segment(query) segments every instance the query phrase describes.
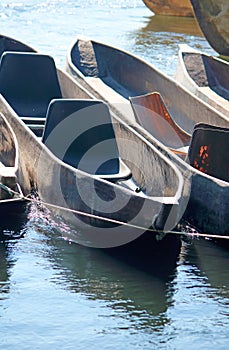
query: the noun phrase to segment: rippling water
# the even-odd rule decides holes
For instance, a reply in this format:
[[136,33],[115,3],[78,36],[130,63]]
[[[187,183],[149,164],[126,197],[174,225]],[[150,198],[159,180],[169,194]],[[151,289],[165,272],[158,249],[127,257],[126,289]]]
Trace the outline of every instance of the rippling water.
[[[69,349],[150,349],[228,349],[229,313],[229,257],[227,249],[214,242],[194,239],[181,244],[169,236],[156,251],[151,245],[114,250],[107,251],[85,248],[62,239],[62,235],[67,228],[56,224],[42,211],[31,205],[23,215],[1,219],[0,268],[0,342],[2,350]],[[92,1],[48,0],[7,1],[3,0],[0,4],[1,33],[22,40],[40,51],[54,56],[58,65],[64,69],[66,50],[76,35],[81,34],[121,47],[146,59],[171,76],[175,72],[178,43],[186,43],[210,53],[214,53],[199,31],[194,19],[153,16],[140,0],[97,0]]]

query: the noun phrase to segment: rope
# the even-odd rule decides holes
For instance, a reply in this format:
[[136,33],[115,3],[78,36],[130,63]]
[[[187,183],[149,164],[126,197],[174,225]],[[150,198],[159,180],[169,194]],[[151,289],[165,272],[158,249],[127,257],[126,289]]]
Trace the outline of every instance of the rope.
[[170,234],[183,235],[191,237],[195,237],[224,239],[229,239],[229,235],[223,235],[200,233],[196,232],[176,231],[166,231],[166,232],[150,228],[148,228],[137,225],[132,224],[109,218],[104,217],[97,215],[76,210],[64,207],[49,203],[40,200],[29,199],[27,196],[27,200],[28,200],[32,202],[36,202],[42,205],[53,208],[66,211],[75,214],[82,216],[84,216],[115,224],[127,226],[134,229],[139,229],[145,231],[151,232],[156,234],[160,234],[165,233]]
[[[44,206],[53,208],[61,210],[82,216],[88,217],[106,222],[112,223],[118,225],[122,225],[135,229],[139,229],[145,231],[151,232],[157,234],[161,234],[165,232],[158,230],[150,228],[148,228],[137,225],[132,224],[118,220],[113,219],[85,212],[60,206],[42,201],[40,199],[30,198],[30,194],[27,196],[20,196],[25,200],[29,202],[36,203],[37,203]],[[180,235],[184,236],[202,238],[207,238],[224,239],[228,240],[229,238],[229,234],[227,235],[219,235],[210,233],[208,234],[204,233],[192,232],[181,231],[177,231],[171,230],[173,231],[167,231],[164,233],[171,234]],[[3,186],[2,185],[7,188],[7,191],[9,191],[15,194],[19,195],[19,193],[0,183],[1,188]]]

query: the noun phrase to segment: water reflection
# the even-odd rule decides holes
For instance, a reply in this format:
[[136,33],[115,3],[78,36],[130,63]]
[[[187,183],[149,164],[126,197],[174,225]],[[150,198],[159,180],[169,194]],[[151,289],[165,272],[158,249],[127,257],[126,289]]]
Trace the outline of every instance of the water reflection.
[[[149,348],[151,340],[156,344],[167,344],[173,348],[181,349],[180,344],[186,341],[192,329],[195,334],[195,341],[204,344],[203,333],[210,334],[215,322],[221,322],[221,341],[223,341],[227,324],[228,280],[228,250],[208,241],[194,240],[180,245],[181,241],[170,235],[155,246],[155,238],[150,234],[125,247],[106,250],[87,248],[62,239],[63,227],[59,230],[46,212],[32,205],[25,227],[26,233],[23,239],[2,241],[0,246],[1,266],[0,279],[3,283],[0,288],[1,308],[7,311],[2,313],[3,330],[8,321],[16,313],[17,319],[22,317],[30,320],[30,329],[36,329],[38,323],[43,328],[53,326],[53,333],[56,338],[60,325],[67,332],[63,342],[67,345],[68,338],[67,334],[71,333],[74,342],[82,338],[91,349],[97,348],[89,338],[85,340],[86,335],[92,326],[97,336],[106,335],[105,345],[101,339],[101,346],[106,346],[114,334],[119,334],[123,349],[128,343],[127,337],[131,334],[140,346],[145,341],[143,348]],[[82,323],[79,332],[73,336],[71,325],[76,322]],[[50,341],[48,332],[45,340]],[[39,309],[33,307],[36,302]],[[9,297],[10,289],[10,301],[4,300]],[[44,319],[44,313],[49,316]],[[210,348],[207,342],[205,348]],[[17,311],[14,305],[18,305]]]
[[178,33],[186,36],[203,36],[203,35],[195,18],[168,16],[166,16],[156,15],[154,16],[149,17],[148,23],[142,29],[142,35],[149,35],[153,33],[154,32],[163,32],[172,35],[172,33]]
[[180,240],[174,237],[169,236],[155,246],[155,239],[151,234],[142,237],[135,242],[128,245],[128,247],[123,246],[118,248],[103,250],[87,248],[74,244],[69,244],[60,239],[50,239],[49,244],[56,249],[50,249],[50,254],[48,257],[53,265],[53,269],[58,270],[58,278],[53,280],[54,283],[59,284],[76,293],[81,293],[86,296],[89,300],[104,301],[108,302],[107,306],[112,308],[115,312],[122,313],[131,320],[129,322],[134,322],[136,327],[146,328],[147,327],[160,327],[170,321],[164,316],[171,302],[171,296],[168,290],[168,285],[173,279],[176,267],[176,263],[180,248]]
[[18,238],[22,236],[24,231],[23,230],[27,221],[27,215],[29,208],[26,202],[25,203],[21,203],[16,206],[18,207],[13,207],[12,211],[7,213],[2,211],[1,210],[0,227],[0,241],[3,240]]
[[229,298],[229,248],[227,240],[221,243],[210,240],[195,240],[195,244],[193,244],[189,247],[189,251],[188,258],[189,262],[196,265],[201,272],[201,274],[205,277],[212,288],[214,288],[218,296]]
[[16,262],[15,258],[13,256],[13,252],[14,246],[19,238],[23,237],[25,231],[25,227],[27,220],[27,208],[26,204],[21,204],[20,208],[14,212],[6,214],[1,212],[0,227],[0,299],[4,299],[10,290],[10,283],[9,281],[11,273],[12,268]]
[[174,75],[175,66],[174,62],[177,62],[178,44],[185,43],[197,48],[209,48],[209,45],[203,36],[195,19],[193,18],[154,15],[147,18],[145,25],[137,30],[133,31],[129,34],[129,39],[134,41],[133,48],[129,48],[129,50],[153,64],[162,71],[171,76]]

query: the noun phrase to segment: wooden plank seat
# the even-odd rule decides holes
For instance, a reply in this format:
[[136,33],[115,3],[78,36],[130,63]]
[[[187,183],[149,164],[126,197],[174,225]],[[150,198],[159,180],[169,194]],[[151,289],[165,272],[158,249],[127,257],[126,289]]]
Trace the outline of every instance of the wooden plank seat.
[[49,149],[60,159],[72,166],[99,177],[114,182],[125,180],[131,178],[131,173],[129,169],[120,158],[110,113],[107,104],[99,100],[81,99],[54,99],[51,102],[47,111],[46,121],[42,140]]
[[6,51],[2,55],[0,63],[0,92],[15,111],[28,126],[33,130],[40,129],[44,126],[47,109],[51,100],[55,98],[61,98],[62,96],[57,74],[55,63],[52,57],[43,54],[23,52]]
[[191,136],[178,126],[173,119],[168,110],[159,92],[154,92],[143,95],[131,97],[129,98],[137,121],[140,125],[159,141],[171,149],[174,153],[184,157],[187,155],[189,143],[190,143]]

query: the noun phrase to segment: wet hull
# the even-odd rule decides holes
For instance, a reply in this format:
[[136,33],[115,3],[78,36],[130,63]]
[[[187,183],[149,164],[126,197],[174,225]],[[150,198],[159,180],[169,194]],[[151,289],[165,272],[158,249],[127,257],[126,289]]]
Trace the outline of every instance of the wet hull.
[[228,24],[229,18],[229,2],[226,0],[191,0],[195,16],[204,35],[207,40],[214,50],[215,50],[221,55],[225,56],[229,56],[229,28]]
[[[5,117],[10,125],[14,129],[19,148],[19,165],[18,178],[25,194],[35,189],[43,205],[56,215],[62,218],[72,229],[68,229],[67,238],[83,245],[104,248],[125,244],[137,238],[156,222],[159,229],[163,231],[171,230],[179,221],[183,213],[183,201],[188,194],[188,185],[185,194],[182,175],[176,167],[154,147],[123,122],[113,115],[114,127],[121,158],[125,160],[131,169],[133,179],[141,189],[141,193],[137,193],[129,189],[95,177],[89,174],[74,168],[64,163],[53,155],[47,148],[25,124],[12,109],[2,96],[0,102],[0,111]],[[81,85],[73,81],[67,74],[58,69],[58,77],[63,98],[89,99],[94,98]]]
[[156,14],[170,16],[172,16],[193,17],[193,12],[192,7],[189,1],[190,0],[181,0],[183,1],[175,0],[170,1],[152,0],[142,0],[145,4],[150,10]]
[[83,84],[100,98],[106,100],[122,119],[127,119],[130,125],[155,146],[179,167],[185,177],[189,177],[191,182],[191,191],[184,217],[192,224],[204,233],[229,234],[229,223],[228,219],[229,209],[229,183],[202,173],[192,167],[178,156],[168,150],[166,146],[158,141],[152,134],[137,123],[129,102],[129,97],[157,91],[161,94],[173,118],[180,127],[191,134],[195,123],[202,122],[227,127],[229,119],[222,114],[205,103],[171,79],[146,62],[131,54],[110,46],[90,40],[79,38],[70,48],[67,55],[67,70],[77,80]]

